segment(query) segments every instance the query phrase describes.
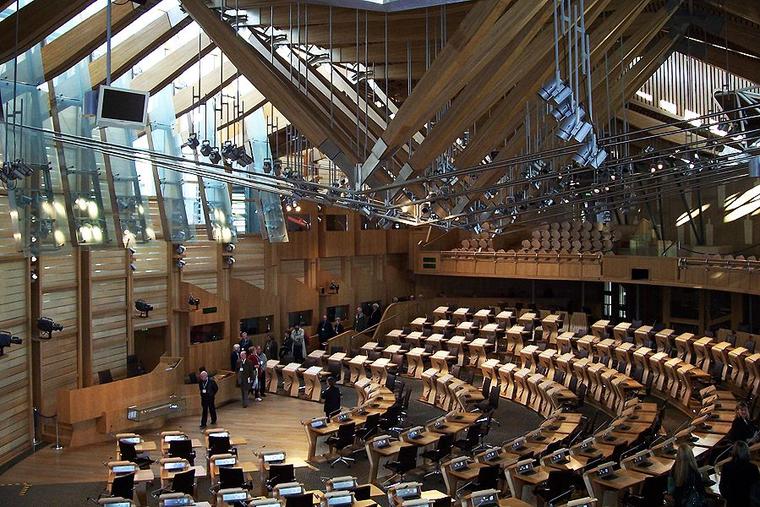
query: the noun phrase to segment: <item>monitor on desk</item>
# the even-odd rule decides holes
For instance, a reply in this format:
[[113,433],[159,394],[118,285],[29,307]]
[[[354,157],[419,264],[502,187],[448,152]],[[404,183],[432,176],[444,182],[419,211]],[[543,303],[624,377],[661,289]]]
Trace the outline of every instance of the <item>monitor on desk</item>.
[[524,461],[518,462],[516,466],[516,472],[522,475],[531,474],[534,469],[533,459],[529,459]]
[[253,507],[281,507],[280,502],[275,498],[262,498],[253,500],[250,504]]
[[242,488],[231,488],[227,489],[223,489],[219,491],[219,495],[223,502],[231,504],[237,502],[246,501],[248,498],[248,494],[246,490]]
[[410,439],[418,439],[423,437],[424,429],[422,426],[416,426],[407,431],[407,437]]
[[500,453],[498,448],[494,449],[491,449],[485,453],[484,458],[487,461],[492,461],[498,458]]
[[386,448],[390,446],[390,438],[388,437],[384,437],[376,439],[373,442],[373,447],[376,449],[381,449]]
[[136,445],[141,443],[142,441],[141,437],[139,436],[132,436],[128,437],[124,437],[119,439],[120,442],[123,442],[128,444],[132,444]]
[[97,501],[98,505],[106,506],[111,507],[131,507],[134,505],[132,501],[121,497],[112,497],[108,498],[102,498]]
[[568,460],[569,454],[569,449],[561,449],[554,452],[550,457],[550,462],[553,464],[560,464],[567,463],[569,459]]
[[170,461],[166,461],[162,463],[163,470],[172,471],[184,470],[186,463],[184,460],[172,460]]
[[582,441],[578,446],[580,450],[584,451],[588,451],[594,449],[595,439],[594,437],[589,437]]
[[338,422],[345,422],[351,419],[352,415],[351,412],[343,412],[339,414],[338,414],[336,418]]
[[425,499],[419,498],[421,499],[414,499],[403,501],[401,505],[403,507],[432,507],[434,503],[434,500]]
[[114,465],[110,467],[112,473],[117,474],[125,474],[132,473],[137,471],[136,465],[131,463],[121,464]]
[[443,418],[439,418],[433,423],[433,427],[436,429],[441,429],[446,427],[446,420]]
[[310,424],[311,428],[316,429],[318,429],[323,428],[327,426],[327,418],[315,418],[311,420]]
[[354,501],[353,493],[349,491],[335,491],[333,492],[329,492],[324,494],[325,505],[331,507],[352,505]]
[[263,461],[267,464],[278,464],[283,463],[286,459],[286,455],[285,451],[270,451],[262,454]]
[[350,490],[354,488],[358,485],[358,479],[352,476],[342,476],[340,477],[334,477],[328,481],[328,486],[332,488],[333,491],[337,491]]
[[605,478],[613,475],[614,471],[614,462],[608,462],[598,467],[596,473],[599,478]]
[[451,470],[458,471],[466,469],[469,465],[469,458],[465,456],[463,457],[457,458],[451,461],[450,466]]
[[635,465],[644,466],[651,465],[650,457],[652,452],[648,450],[644,450],[634,456],[632,461]]
[[228,454],[226,455],[220,455],[212,457],[215,467],[224,467],[233,466],[237,463],[236,456]]
[[188,440],[188,439],[187,435],[181,434],[174,434],[170,435],[165,435],[164,438],[164,442],[168,443],[173,441]]
[[285,497],[302,494],[304,493],[304,488],[300,483],[296,482],[292,482],[288,483],[284,483],[280,484],[275,487],[275,496],[280,497]]
[[159,507],[175,507],[194,506],[195,502],[192,496],[182,493],[170,493],[159,496]]
[[219,431],[215,432],[211,432],[206,435],[210,438],[214,437],[215,438],[229,438],[230,434],[226,431]]
[[519,450],[525,448],[525,444],[526,442],[525,438],[520,438],[516,439],[512,442],[511,447],[514,450]]
[[416,499],[421,497],[422,489],[421,490],[422,484],[421,483],[413,482],[407,483],[400,483],[394,486],[395,496],[403,500]]
[[473,507],[493,507],[498,506],[498,491],[494,489],[490,489],[486,490],[477,491],[473,492],[470,497],[470,501]]

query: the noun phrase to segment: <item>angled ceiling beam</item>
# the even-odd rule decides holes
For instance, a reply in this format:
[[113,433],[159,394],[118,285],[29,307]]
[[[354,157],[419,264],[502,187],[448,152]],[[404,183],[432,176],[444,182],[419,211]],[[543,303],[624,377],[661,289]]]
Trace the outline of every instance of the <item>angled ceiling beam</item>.
[[212,70],[200,77],[200,87],[197,83],[193,83],[179,90],[175,93],[173,98],[176,117],[179,117],[209,100],[217,94],[225,87],[231,83],[239,74],[237,69],[226,56],[223,56],[222,62],[217,64]]
[[295,122],[296,127],[317,147],[330,158],[353,180],[354,170],[357,160],[352,150],[351,140],[333,132],[329,121],[294,84],[278,73],[269,62],[265,60],[225,22],[201,0],[181,0],[181,5],[246,78],[259,90],[263,92],[274,106],[290,120]]
[[727,51],[709,44],[704,43],[691,39],[688,43],[684,42],[679,44],[679,51],[702,61],[703,62],[717,67],[760,85],[760,59],[755,58],[733,51]]
[[[111,56],[112,64],[111,70],[112,79],[116,79],[128,71],[143,57],[166,42],[183,28],[191,23],[192,18],[178,10],[164,13],[150,23],[141,30],[113,48]],[[104,54],[91,62],[89,66],[90,78],[93,88],[106,81],[106,55]]]
[[138,75],[132,80],[131,88],[143,91],[149,91],[152,95],[171,83],[201,58],[210,53],[215,47],[211,41],[205,34],[201,34],[168,54],[160,62]]
[[745,19],[754,23],[760,26],[760,4],[752,0],[703,0],[708,4],[720,9],[724,10],[729,13],[738,17]]
[[[42,47],[41,54],[45,80],[49,81],[71,68],[89,55],[106,41],[106,9],[104,8],[81,22],[74,27]],[[112,22],[112,36],[118,33],[136,19],[150,9],[148,5],[142,7],[136,6],[132,1],[121,4],[113,4],[111,16]],[[150,4],[158,3],[153,0]]]
[[[0,21],[0,64],[12,59],[16,53],[20,55],[35,45],[41,42],[45,38],[94,1],[95,0],[46,0],[42,2],[33,1],[8,17]],[[18,22],[18,46],[16,46],[16,28]]]

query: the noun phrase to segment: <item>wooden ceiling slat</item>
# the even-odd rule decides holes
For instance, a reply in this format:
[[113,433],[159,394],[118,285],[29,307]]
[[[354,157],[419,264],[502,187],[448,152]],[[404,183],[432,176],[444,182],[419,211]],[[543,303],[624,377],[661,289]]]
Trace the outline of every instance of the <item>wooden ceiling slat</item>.
[[131,88],[143,91],[147,91],[154,94],[170,84],[191,66],[198,62],[199,58],[206,56],[215,47],[211,41],[205,34],[201,33],[199,37],[195,37],[170,53],[158,63],[135,77],[132,81]]

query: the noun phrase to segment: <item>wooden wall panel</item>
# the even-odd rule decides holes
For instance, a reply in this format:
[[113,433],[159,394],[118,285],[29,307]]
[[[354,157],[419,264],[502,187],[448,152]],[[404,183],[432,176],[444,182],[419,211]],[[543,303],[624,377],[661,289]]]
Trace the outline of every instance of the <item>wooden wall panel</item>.
[[17,244],[14,238],[14,234],[16,230],[12,222],[11,217],[10,210],[7,197],[4,195],[0,197],[0,255],[5,256],[18,254],[17,248]]
[[295,260],[293,261],[282,261],[280,264],[280,274],[289,276],[297,280],[303,284],[305,280],[305,264],[303,260]]
[[0,405],[3,415],[0,419],[0,465],[22,452],[30,449],[32,437],[31,417],[32,405],[30,394],[30,357],[31,345],[28,332],[27,275],[27,265],[24,260],[0,263],[0,291],[1,295],[0,314],[0,328],[22,338],[23,343],[4,349],[4,356],[0,358]]
[[[40,408],[44,414],[53,414],[56,409],[56,394],[59,389],[74,389],[78,387],[79,362],[78,353],[78,319],[77,288],[42,292],[41,315],[49,317],[64,326],[63,331],[53,333],[52,340],[40,342],[40,389],[41,395]],[[71,272],[76,272],[72,267]]]
[[198,286],[209,292],[216,294],[218,290],[217,275],[220,260],[219,251],[219,246],[214,242],[199,242],[186,245],[187,249],[185,255],[185,259],[187,263],[182,272],[182,281]]
[[92,281],[91,292],[91,368],[94,383],[99,371],[110,369],[114,379],[126,377],[127,335],[127,298],[126,279],[97,280]]
[[167,282],[166,277],[145,277],[135,278],[133,282],[133,295],[134,299],[142,299],[152,305],[154,309],[149,314],[148,318],[143,318],[137,317],[137,312],[130,310],[134,328],[139,329],[152,328],[167,325],[169,312]]

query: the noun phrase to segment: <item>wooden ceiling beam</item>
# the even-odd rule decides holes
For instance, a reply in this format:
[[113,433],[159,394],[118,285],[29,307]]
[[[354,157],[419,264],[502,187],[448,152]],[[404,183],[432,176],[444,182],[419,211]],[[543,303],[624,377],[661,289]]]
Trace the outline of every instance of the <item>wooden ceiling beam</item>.
[[154,94],[170,84],[189,68],[213,50],[215,46],[205,34],[201,33],[198,37],[194,38],[168,54],[159,62],[137,76],[132,80],[131,88],[143,91],[147,91]]
[[[88,56],[106,41],[106,9],[104,8],[81,22],[74,27],[42,47],[41,54],[45,80],[49,81],[66,71]],[[149,10],[150,6],[158,2],[153,1],[145,6],[137,6],[131,2],[112,5],[112,37]]]
[[[114,80],[128,71],[147,54],[159,47],[192,22],[191,18],[183,13],[174,18],[171,13],[164,13],[152,21],[141,30],[113,48],[111,56],[111,73]],[[93,88],[106,81],[106,55],[104,54],[91,62],[89,66],[90,78]]]
[[760,25],[760,4],[752,0],[702,0],[706,3],[735,16],[740,17],[758,25]]
[[195,83],[177,91],[173,98],[176,117],[179,117],[209,100],[237,78],[239,74],[237,69],[225,55],[221,63],[217,64],[214,69],[200,77],[200,87]]
[[681,43],[679,46],[679,51],[704,62],[751,81],[760,85],[760,59],[750,57],[734,51],[727,51],[709,44],[702,43],[691,39],[688,43]]
[[[59,28],[95,0],[47,0],[42,2],[34,1],[0,21],[0,64],[12,59],[15,54],[22,54]],[[18,41],[15,39],[18,25]]]
[[358,161],[353,153],[351,140],[344,137],[330,128],[330,122],[293,83],[278,73],[269,61],[265,61],[250,45],[236,34],[232,27],[219,18],[217,14],[208,8],[203,0],[181,0],[181,5],[238,69],[256,88],[264,93],[272,104],[297,126],[296,127],[317,147],[334,161],[349,177],[353,177],[353,169]]

